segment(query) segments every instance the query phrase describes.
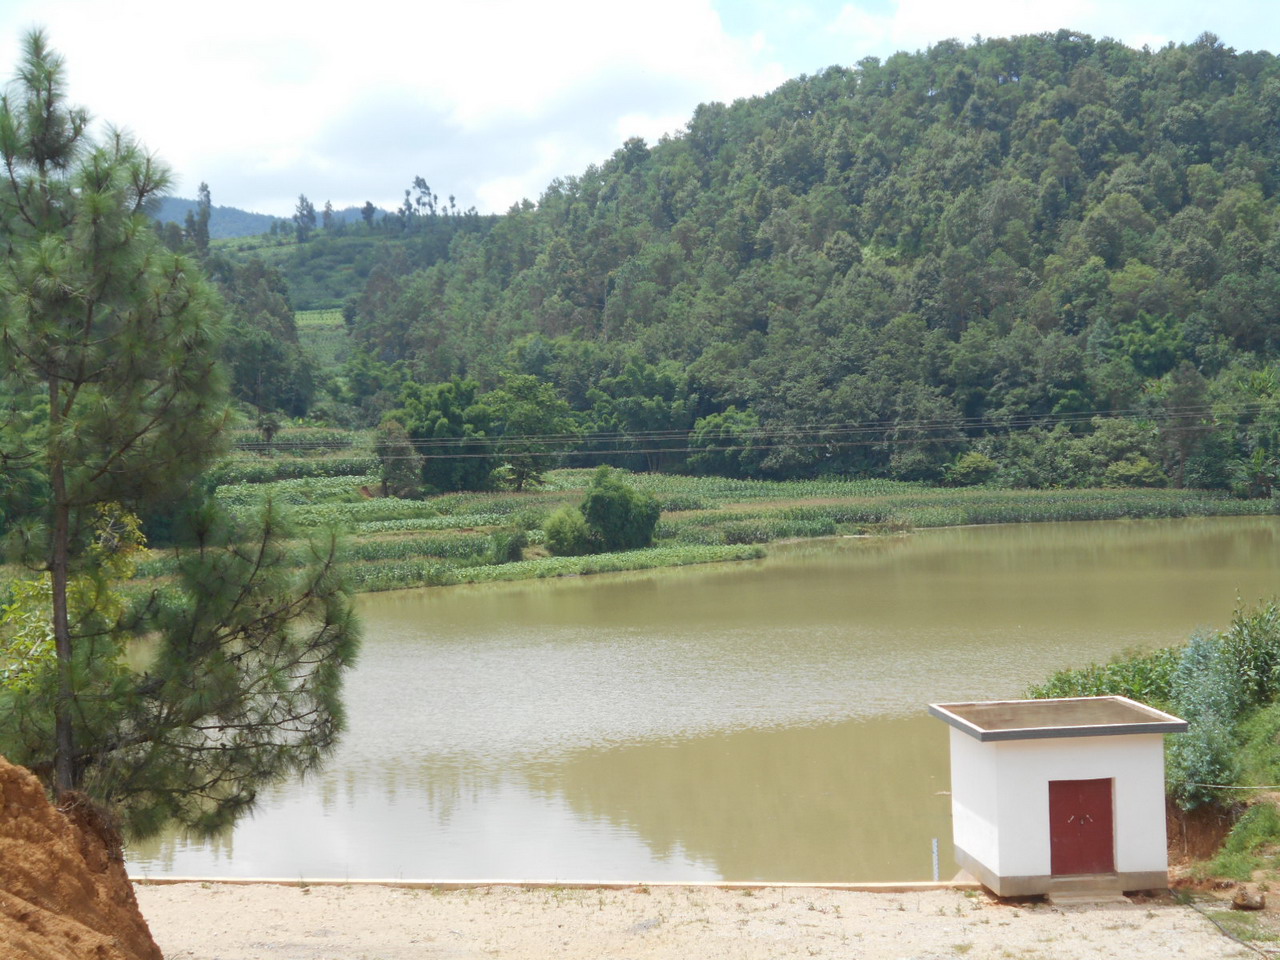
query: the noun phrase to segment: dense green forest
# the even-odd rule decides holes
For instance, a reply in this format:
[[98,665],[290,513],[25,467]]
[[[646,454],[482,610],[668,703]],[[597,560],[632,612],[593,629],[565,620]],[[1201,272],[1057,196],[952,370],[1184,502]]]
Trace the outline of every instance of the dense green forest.
[[[357,349],[327,395],[368,424],[403,406],[405,391],[458,378],[477,397],[520,374],[551,383],[573,412],[576,462],[771,477],[859,474],[958,482],[991,479],[1026,485],[1186,484],[1269,495],[1276,469],[1277,301],[1280,255],[1276,205],[1280,68],[1271,53],[1235,53],[1210,36],[1151,52],[1062,30],[1054,34],[939,45],[793,80],[765,97],[699,106],[684,133],[653,144],[629,140],[604,164],[551,184],[537,203],[524,202],[482,229],[465,230],[406,202],[405,232],[418,220],[450,245],[418,256],[405,244],[386,247],[346,306]],[[439,436],[424,422],[404,425],[419,442]]]
[[[214,242],[207,255],[237,314],[230,352],[238,396],[258,409],[362,428],[386,421],[418,451],[442,457],[479,438],[523,437],[524,451],[545,461],[776,479],[850,475],[965,484],[991,482],[1027,486],[1199,486],[1269,497],[1280,471],[1278,140],[1280,67],[1271,53],[1236,53],[1210,35],[1152,52],[1062,30],[1054,34],[942,44],[793,80],[762,98],[700,105],[680,136],[624,143],[607,162],[550,184],[536,204],[526,200],[498,218],[459,210],[416,177],[399,210],[318,211],[304,196],[293,219],[252,240]],[[350,344],[319,366],[297,347],[293,308],[342,308]],[[490,465],[455,463],[454,481],[423,473],[424,490],[491,484]],[[521,393],[549,408],[541,419],[510,407]]]

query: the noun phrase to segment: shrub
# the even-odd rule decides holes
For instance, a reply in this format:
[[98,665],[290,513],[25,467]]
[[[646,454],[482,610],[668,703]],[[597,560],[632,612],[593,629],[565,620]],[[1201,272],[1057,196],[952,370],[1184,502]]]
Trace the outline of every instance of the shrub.
[[642,548],[651,545],[661,510],[655,497],[651,494],[637,490],[623,482],[615,471],[602,465],[594,474],[580,509],[590,530],[592,540],[597,551],[609,552]]
[[1192,639],[1186,646],[1129,656],[1107,665],[1060,671],[1043,684],[1028,691],[1031,697],[1124,695],[1172,712],[1189,721],[1189,731],[1169,740],[1167,773],[1169,792],[1184,810],[1224,797],[1217,786],[1236,786],[1244,780],[1273,782],[1280,765],[1280,754],[1275,745],[1280,719],[1280,611],[1273,602],[1250,612],[1237,611],[1226,631]]
[[1280,607],[1270,602],[1249,613],[1237,610],[1230,625],[1221,637],[1246,706],[1262,705],[1275,701],[1280,695]]
[[1124,487],[1155,488],[1167,486],[1167,478],[1158,466],[1145,456],[1138,457],[1115,462],[1106,467],[1103,474],[1103,485],[1107,487]]
[[407,499],[419,496],[421,488],[422,459],[414,447],[404,427],[398,421],[386,420],[379,428],[376,436],[375,451],[379,462],[384,495]]
[[994,479],[1000,470],[999,463],[980,451],[970,451],[959,457],[946,471],[946,482],[953,486],[972,486],[986,483]]
[[1244,705],[1243,693],[1234,674],[1233,664],[1224,644],[1215,638],[1194,637],[1183,651],[1172,682],[1173,708],[1190,723],[1187,732],[1171,742],[1168,755],[1171,792],[1185,810],[1217,798],[1213,785],[1232,785],[1238,777],[1238,763],[1235,751],[1234,723]]
[[548,512],[544,509],[536,507],[527,507],[517,511],[512,518],[513,524],[527,533],[542,529],[548,517]]
[[490,536],[490,545],[489,562],[495,564],[503,564],[523,560],[523,549],[527,544],[528,540],[525,530],[516,528],[497,530]]
[[569,506],[564,506],[552,513],[546,522],[544,533],[546,546],[554,554],[561,556],[579,556],[592,552],[591,532],[580,509]]
[[1058,671],[1044,684],[1031,688],[1029,696],[1036,698],[1122,695],[1162,709],[1171,708],[1173,676],[1179,664],[1182,652],[1181,648],[1170,647],[1143,654],[1132,654],[1105,665],[1094,665],[1083,668]]

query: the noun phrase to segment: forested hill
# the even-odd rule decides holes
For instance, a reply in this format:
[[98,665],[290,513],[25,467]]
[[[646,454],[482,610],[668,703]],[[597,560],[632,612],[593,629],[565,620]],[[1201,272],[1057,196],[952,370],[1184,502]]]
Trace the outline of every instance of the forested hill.
[[[274,223],[281,218],[225,206],[211,206],[208,227],[210,238],[219,239],[254,236],[268,232]],[[195,215],[200,201],[174,197],[165,197],[160,200],[153,218],[160,222],[171,222],[181,226],[189,214]]]
[[[1280,65],[1272,54],[1233,52],[1211,35],[1153,52],[1062,30],[1054,34],[939,45],[796,79],[764,97],[698,107],[684,133],[652,145],[631,139],[602,165],[552,184],[538,202],[512,209],[485,234],[459,234],[446,257],[426,268],[375,269],[358,303],[353,330],[370,355],[356,358],[355,401],[393,405],[400,376],[430,382],[463,375],[494,386],[503,374],[527,372],[554,383],[588,430],[692,432],[702,468],[768,476],[857,471],[936,480],[974,451],[1017,482],[1185,482],[1222,486],[1251,457],[1274,458],[1280,309],[1280,223],[1275,196],[1280,170]],[[1076,477],[1054,474],[1087,443],[1098,449]],[[1098,414],[1126,417],[1098,431],[1090,422]]]

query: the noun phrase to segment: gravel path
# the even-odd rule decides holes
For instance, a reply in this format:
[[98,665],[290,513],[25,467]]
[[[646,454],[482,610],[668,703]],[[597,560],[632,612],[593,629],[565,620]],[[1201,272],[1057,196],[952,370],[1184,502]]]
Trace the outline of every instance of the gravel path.
[[1194,909],[1165,901],[1062,907],[999,903],[982,894],[950,890],[889,894],[783,887],[746,891],[694,886],[581,889],[492,887],[447,891],[368,886],[229,885],[192,883],[137,887],[138,901],[167,960],[418,960],[422,958],[506,958],[518,960],[772,960],[822,957],[848,960],[929,960],[960,957],[1008,960],[1164,960],[1258,956],[1225,937]]

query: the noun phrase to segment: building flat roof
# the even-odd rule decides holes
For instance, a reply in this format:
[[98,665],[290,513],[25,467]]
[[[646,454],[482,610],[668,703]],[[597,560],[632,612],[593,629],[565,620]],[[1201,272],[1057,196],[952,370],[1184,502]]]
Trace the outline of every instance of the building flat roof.
[[1122,696],[971,702],[928,705],[931,714],[981,741],[1146,734],[1184,732],[1188,726],[1186,721]]

